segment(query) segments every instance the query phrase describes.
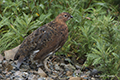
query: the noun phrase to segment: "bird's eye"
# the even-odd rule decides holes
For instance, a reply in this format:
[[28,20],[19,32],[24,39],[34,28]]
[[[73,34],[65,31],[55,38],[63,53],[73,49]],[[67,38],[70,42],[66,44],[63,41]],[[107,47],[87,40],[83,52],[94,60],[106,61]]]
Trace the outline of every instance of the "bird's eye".
[[67,17],[67,15],[64,15],[64,17]]

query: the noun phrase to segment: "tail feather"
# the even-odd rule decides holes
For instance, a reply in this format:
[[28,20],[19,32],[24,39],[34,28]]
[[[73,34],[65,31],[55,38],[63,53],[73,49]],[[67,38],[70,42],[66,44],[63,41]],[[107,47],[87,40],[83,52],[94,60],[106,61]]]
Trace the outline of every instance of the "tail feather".
[[14,60],[17,60],[20,56],[21,55],[17,52],[14,57]]
[[18,70],[19,68],[23,62],[25,57],[21,55],[18,60],[16,68],[17,66]]

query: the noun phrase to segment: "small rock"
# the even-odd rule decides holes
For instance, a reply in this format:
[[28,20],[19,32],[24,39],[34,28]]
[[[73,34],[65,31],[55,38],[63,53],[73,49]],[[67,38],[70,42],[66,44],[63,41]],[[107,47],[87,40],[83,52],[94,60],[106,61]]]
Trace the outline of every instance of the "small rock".
[[57,77],[58,79],[58,75],[50,75],[51,78],[55,80],[56,80]]
[[92,77],[91,80],[96,80],[96,79]]
[[29,74],[27,72],[23,72],[23,73],[22,77],[27,78],[28,78]]
[[0,77],[0,79],[3,79],[4,78],[1,74]]
[[68,80],[87,80],[85,79],[78,77],[70,77],[70,79]]
[[76,77],[76,74],[74,73],[73,72],[72,77]]
[[0,68],[2,68],[2,64],[0,64]]
[[65,58],[65,64],[73,63],[72,62],[70,58]]
[[38,74],[43,77],[46,77],[47,75],[40,67],[38,70]]
[[21,68],[30,69],[29,65],[22,65]]
[[14,63],[17,64],[18,60],[15,60]]
[[2,71],[3,74],[5,75],[9,72],[6,70]]
[[25,72],[29,70],[27,69],[21,68],[23,69],[20,69],[21,72]]
[[6,78],[9,78],[11,75],[12,74],[6,74]]
[[9,63],[6,67],[7,71],[9,71],[13,69],[13,66],[10,64]]
[[16,76],[22,76],[22,72],[18,71],[17,71],[13,74]]
[[89,71],[90,69],[90,67],[83,67],[81,71]]
[[68,64],[64,66],[66,67],[64,68],[68,68],[70,70],[74,70],[76,68],[72,65],[70,64]]
[[86,74],[89,75],[90,73],[90,71],[87,71]]
[[8,63],[8,61],[7,60],[3,60],[2,64],[5,65],[2,67],[5,67]]
[[15,76],[11,75],[13,76],[10,76],[10,80],[14,80]]
[[3,70],[1,68],[0,70],[0,74],[1,74]]
[[88,77],[88,75],[84,74],[83,75],[82,73],[81,78],[88,80],[89,80]]
[[11,73],[15,73],[16,71],[15,70],[11,70]]
[[46,80],[54,80],[52,78],[48,77],[47,76]]
[[2,61],[0,59],[0,64],[2,64]]
[[81,69],[82,65],[77,64],[75,65],[77,69]]
[[63,66],[67,65],[64,63],[59,64],[62,66]]
[[30,76],[29,74],[28,80],[37,80],[38,78],[38,76],[31,74]]
[[39,80],[46,80],[46,78],[42,77],[40,78],[37,79]]
[[15,78],[15,80],[25,80],[27,79],[21,78]]
[[10,80],[10,78],[5,79],[8,80]]
[[16,68],[17,67],[13,66],[13,70],[16,70]]
[[91,73],[90,72],[90,76],[94,76],[100,74],[102,72],[97,70],[98,69],[93,69]]
[[74,73],[71,71],[67,71],[66,74],[68,76],[70,76]]
[[80,69],[76,70],[73,72],[77,75],[80,75],[81,71]]
[[31,69],[38,70],[37,66],[35,65],[37,64],[30,64],[29,66]]
[[10,59],[9,63],[12,64],[15,62],[11,60]]
[[58,64],[56,64],[54,66],[56,71],[57,70],[62,71],[64,70],[60,68]]

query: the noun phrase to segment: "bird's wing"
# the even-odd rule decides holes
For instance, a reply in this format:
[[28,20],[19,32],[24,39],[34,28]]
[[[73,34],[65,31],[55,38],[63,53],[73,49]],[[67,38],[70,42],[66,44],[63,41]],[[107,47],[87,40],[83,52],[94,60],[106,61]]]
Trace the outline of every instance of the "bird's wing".
[[45,43],[50,40],[51,40],[51,36],[54,31],[50,28],[47,26],[45,25],[39,28],[33,32],[28,36],[26,38],[22,43],[16,54],[14,58],[15,60],[19,58],[19,56],[23,55],[25,57],[30,55],[30,51],[31,52],[35,50],[39,50],[37,49],[42,50],[40,49],[44,48],[45,44],[46,45]]

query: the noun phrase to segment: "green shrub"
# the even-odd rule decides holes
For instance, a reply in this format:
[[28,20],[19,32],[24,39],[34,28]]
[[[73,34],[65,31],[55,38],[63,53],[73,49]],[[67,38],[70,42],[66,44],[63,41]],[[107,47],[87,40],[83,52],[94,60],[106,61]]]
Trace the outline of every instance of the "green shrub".
[[117,78],[119,73],[120,75],[120,49],[119,51],[120,45],[120,21],[119,23],[120,18],[118,14],[118,12],[116,8],[117,6],[113,7],[110,3],[113,1],[111,0],[107,2],[99,0],[89,0],[91,1],[85,0],[43,0],[45,1],[39,0],[1,0],[0,3],[0,53],[1,53],[5,50],[10,49],[18,45],[23,41],[25,37],[35,30],[37,28],[49,22],[55,18],[59,13],[64,12],[69,12],[74,18],[67,22],[69,30],[69,34],[68,39],[65,44],[60,51],[55,54],[63,54],[68,55],[73,57],[77,60],[81,58],[86,59],[87,59],[84,65],[88,66],[95,65],[93,66],[103,72],[103,74],[110,75],[115,75]]

